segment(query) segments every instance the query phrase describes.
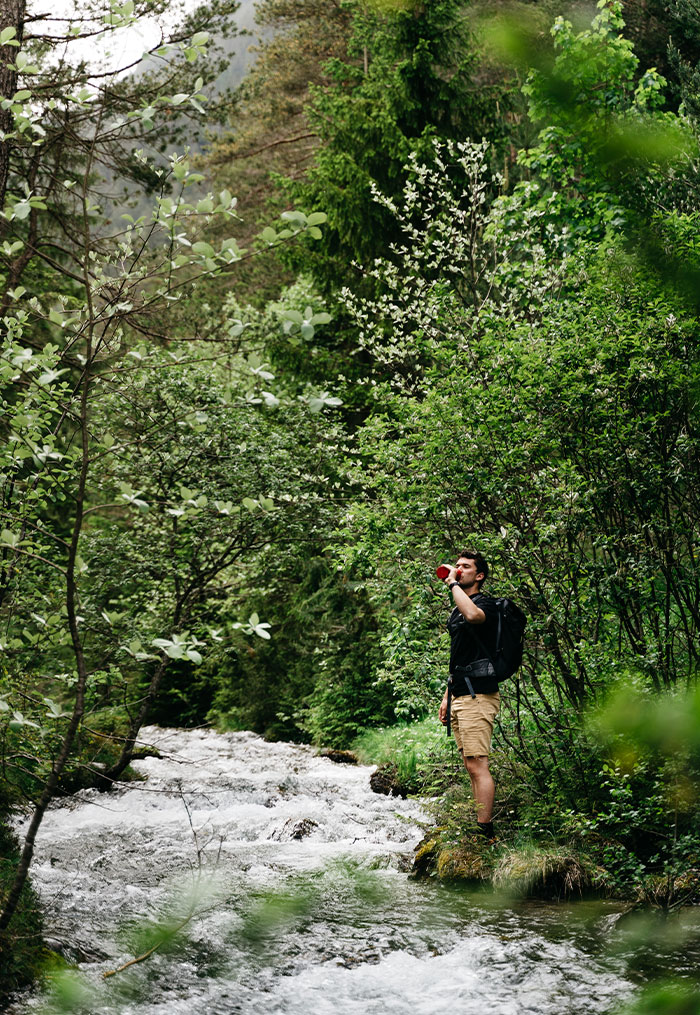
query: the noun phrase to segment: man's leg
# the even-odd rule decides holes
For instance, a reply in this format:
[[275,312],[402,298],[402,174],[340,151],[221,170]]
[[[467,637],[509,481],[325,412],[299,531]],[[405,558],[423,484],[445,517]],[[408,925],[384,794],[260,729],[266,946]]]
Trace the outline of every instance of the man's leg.
[[489,769],[489,756],[464,756],[465,766],[470,778],[474,798],[477,810],[477,821],[481,824],[488,824],[492,819],[495,790],[495,785]]

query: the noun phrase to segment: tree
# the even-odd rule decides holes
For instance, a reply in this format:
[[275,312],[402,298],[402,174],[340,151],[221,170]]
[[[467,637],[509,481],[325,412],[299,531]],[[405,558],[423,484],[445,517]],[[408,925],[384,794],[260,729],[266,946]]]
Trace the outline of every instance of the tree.
[[[124,513],[146,511],[151,507],[125,477],[117,487],[110,481],[126,463],[158,450],[158,442],[199,424],[197,406],[164,406],[169,425],[158,433],[159,407],[147,405],[148,370],[186,370],[188,359],[165,347],[192,338],[177,332],[177,300],[202,278],[230,269],[245,256],[230,232],[214,246],[197,235],[217,219],[232,223],[236,201],[229,191],[187,199],[203,177],[193,172],[187,155],[172,154],[165,167],[138,147],[157,135],[156,120],[189,109],[201,116],[204,80],[192,67],[205,52],[208,30],[230,14],[231,5],[201,6],[186,26],[153,49],[165,69],[138,81],[121,77],[121,67],[97,75],[88,65],[51,60],[52,45],[61,50],[67,39],[109,35],[134,23],[134,4],[114,2],[105,18],[69,21],[64,32],[22,39],[17,25],[2,26],[3,40],[13,51],[13,65],[3,82],[13,92],[4,99],[14,129],[5,132],[3,234],[3,342],[0,354],[5,431],[0,486],[2,516],[0,598],[4,622],[8,693],[1,698],[6,720],[6,764],[27,765],[33,808],[15,878],[3,900],[0,931],[7,931],[25,885],[37,833],[47,806],[58,790],[82,728],[89,697],[116,665],[108,630],[117,626],[111,611],[104,609],[103,628],[93,614],[88,629],[82,609],[91,603],[88,547],[102,511]],[[169,627],[153,640],[157,653],[146,702],[131,719],[114,777],[122,772],[170,658],[199,659],[196,644],[183,628],[194,602],[244,548],[258,545],[260,534],[240,516],[213,509],[220,521],[216,541],[203,552],[195,579],[182,588],[174,571]],[[112,217],[105,188],[125,174],[131,179],[143,177],[158,190],[152,215]],[[243,325],[223,335],[224,357],[236,354]],[[287,222],[279,242],[310,227],[300,213]],[[34,606],[39,635],[23,621]],[[153,653],[132,649],[132,657],[147,664]],[[189,516],[204,508],[202,500],[181,510]],[[232,399],[246,403],[246,390]]]
[[[554,202],[550,218],[520,193],[496,202],[485,219],[486,162],[482,148],[466,145],[440,152],[418,175],[420,188],[408,187],[401,203],[382,198],[406,236],[394,258],[371,269],[385,295],[370,300],[344,293],[362,337],[385,377],[376,383],[375,397],[383,412],[366,423],[360,438],[364,473],[373,475],[370,498],[356,508],[352,539],[372,575],[390,573],[394,560],[435,560],[472,540],[492,562],[500,591],[522,601],[531,619],[527,673],[536,697],[530,706],[556,723],[557,706],[577,710],[621,671],[641,672],[657,690],[690,678],[697,670],[698,577],[692,525],[698,480],[686,465],[686,452],[696,461],[698,361],[689,342],[696,320],[671,292],[660,294],[653,276],[623,251],[622,237],[608,233],[603,246],[579,242],[573,255]],[[396,673],[397,697],[410,712],[426,707],[413,676],[438,649],[434,641]],[[409,629],[428,624],[431,606],[415,573],[404,608]],[[467,194],[447,182],[444,165],[459,160],[473,185]],[[426,281],[423,263],[439,266],[435,277]],[[374,579],[378,599],[385,582]],[[385,626],[387,648],[396,651]],[[393,585],[386,600],[397,603]]]
[[480,51],[461,0],[442,0],[436,3],[399,5],[386,14],[380,5],[357,5],[347,59],[332,59],[325,65],[331,84],[313,89],[307,115],[320,140],[313,165],[302,179],[288,181],[287,194],[300,206],[309,209],[322,206],[329,216],[329,227],[323,240],[311,248],[302,246],[289,260],[296,269],[312,274],[324,293],[357,277],[349,266],[355,261],[370,263],[375,257],[386,255],[397,236],[391,217],[372,199],[373,186],[388,196],[399,196],[405,182],[404,167],[411,152],[427,153],[433,138],[489,137],[503,141],[503,118],[513,98],[512,82],[491,70]]
[[[324,67],[330,58],[345,58],[352,26],[353,4],[337,3],[321,6],[308,0],[264,0],[256,6],[256,23],[263,36],[258,43],[256,60],[227,106],[229,129],[219,137],[214,137],[204,161],[205,169],[217,187],[225,186],[238,195],[243,242],[271,217],[288,206],[288,198],[274,180],[280,176],[295,179],[304,175],[313,161],[319,137],[309,122],[307,111],[311,89],[315,86],[325,87],[330,81]],[[237,277],[236,294],[260,307],[265,301],[278,297],[280,285],[292,279],[272,251],[269,257],[248,263]]]

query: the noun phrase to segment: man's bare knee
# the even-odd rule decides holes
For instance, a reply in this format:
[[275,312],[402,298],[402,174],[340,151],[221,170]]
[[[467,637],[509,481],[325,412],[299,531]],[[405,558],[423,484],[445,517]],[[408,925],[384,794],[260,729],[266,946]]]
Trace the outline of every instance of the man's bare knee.
[[472,755],[464,755],[464,761],[465,765],[470,775],[476,775],[482,772],[489,770],[489,758],[485,755],[478,756]]

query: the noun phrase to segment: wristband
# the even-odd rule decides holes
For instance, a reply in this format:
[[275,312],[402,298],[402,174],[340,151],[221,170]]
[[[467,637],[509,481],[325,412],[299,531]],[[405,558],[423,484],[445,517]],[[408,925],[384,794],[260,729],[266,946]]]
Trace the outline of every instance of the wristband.
[[451,583],[450,583],[448,587],[450,591],[456,586],[459,586],[459,582],[455,581]]

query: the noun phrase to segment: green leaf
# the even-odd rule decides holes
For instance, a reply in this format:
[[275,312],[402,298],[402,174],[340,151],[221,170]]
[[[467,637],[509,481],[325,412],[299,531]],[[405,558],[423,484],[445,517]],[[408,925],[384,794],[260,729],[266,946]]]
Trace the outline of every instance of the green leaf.
[[204,241],[197,241],[192,246],[192,251],[196,254],[203,254],[209,257],[213,257],[215,254],[214,248],[208,243]]
[[299,226],[304,226],[307,221],[306,215],[302,212],[297,210],[284,211],[280,216],[283,220]]
[[257,623],[254,625],[252,625],[254,633],[258,636],[266,640],[270,640],[271,636],[268,630],[271,625],[268,623]]
[[12,207],[10,214],[10,218],[22,220],[26,219],[29,215],[31,210],[31,203],[27,200],[18,202]]

